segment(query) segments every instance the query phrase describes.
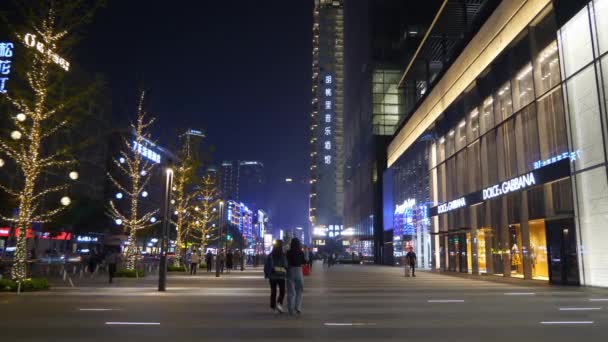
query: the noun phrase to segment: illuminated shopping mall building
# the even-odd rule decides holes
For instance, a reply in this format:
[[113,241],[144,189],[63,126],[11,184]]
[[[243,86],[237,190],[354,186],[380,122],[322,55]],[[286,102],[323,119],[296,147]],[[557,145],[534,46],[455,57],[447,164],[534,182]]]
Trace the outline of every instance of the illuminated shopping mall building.
[[[608,286],[608,232],[605,219],[608,212],[607,144],[608,30],[608,0],[578,1],[511,0],[498,3],[462,47],[437,74],[428,74],[429,69],[407,68],[399,85],[411,104],[405,120],[388,147],[388,169],[385,175],[384,229],[391,234],[395,263],[410,246],[418,253],[419,266],[447,271],[539,280],[554,283]],[[436,32],[432,31],[425,44],[432,44]],[[430,28],[440,32],[441,25]]]
[[[311,150],[309,215],[312,231],[319,233],[312,237],[317,246],[325,245],[325,238],[335,238],[341,229],[342,223],[344,180],[343,173],[344,163],[343,140],[343,102],[344,64],[343,29],[344,17],[342,0],[315,0],[313,9],[312,96],[311,129],[311,138],[310,142]],[[331,227],[333,231],[327,231]]]

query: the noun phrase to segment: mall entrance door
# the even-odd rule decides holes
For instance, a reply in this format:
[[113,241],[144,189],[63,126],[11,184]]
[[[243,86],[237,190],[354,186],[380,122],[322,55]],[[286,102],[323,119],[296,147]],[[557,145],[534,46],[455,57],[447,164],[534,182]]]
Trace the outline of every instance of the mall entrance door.
[[550,277],[550,282],[554,284],[573,285],[580,285],[579,277],[578,262],[576,243],[576,236],[574,220],[570,218],[566,219],[550,220],[546,220],[547,238],[547,247],[548,257],[550,261],[549,273]]

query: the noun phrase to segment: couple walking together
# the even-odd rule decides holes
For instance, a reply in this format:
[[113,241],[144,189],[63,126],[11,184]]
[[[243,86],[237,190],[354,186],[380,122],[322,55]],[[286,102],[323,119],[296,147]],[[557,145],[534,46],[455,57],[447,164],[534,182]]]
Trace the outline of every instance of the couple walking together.
[[[283,250],[283,244],[281,240],[276,240],[273,249],[271,253],[266,260],[264,268],[265,278],[269,279],[271,290],[270,308],[281,313],[285,311],[282,306],[285,295],[285,288],[287,282],[287,293],[288,311],[290,315],[301,313],[302,296],[303,292],[303,276],[302,265],[308,264],[299,239],[295,238],[291,240],[290,249],[285,253]],[[280,292],[277,299],[277,287]]]

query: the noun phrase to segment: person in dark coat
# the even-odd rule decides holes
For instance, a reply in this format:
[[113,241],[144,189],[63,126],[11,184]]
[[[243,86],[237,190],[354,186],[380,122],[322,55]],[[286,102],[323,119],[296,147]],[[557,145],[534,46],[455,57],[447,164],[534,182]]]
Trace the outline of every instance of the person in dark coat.
[[233,264],[234,259],[233,258],[234,256],[231,249],[230,249],[226,255],[226,268],[228,272],[228,273],[233,269],[234,263]]
[[415,269],[417,258],[416,253],[414,252],[412,247],[409,247],[409,251],[406,255],[406,264],[409,265],[411,271],[412,277],[416,277],[415,273]]
[[286,254],[288,262],[287,280],[288,298],[288,306],[289,314],[292,315],[295,313],[300,314],[304,287],[303,284],[303,276],[302,265],[307,264],[300,240],[294,237],[291,241],[290,249]]
[[207,272],[211,272],[212,271],[213,257],[211,250],[208,250],[208,251],[205,256],[205,259]]
[[[271,309],[283,314],[284,310],[282,306],[285,294],[285,283],[288,263],[283,248],[283,244],[281,240],[276,240],[272,252],[267,258],[264,267],[265,278],[269,280],[271,290],[270,305]],[[279,290],[279,295],[277,299],[277,287]]]

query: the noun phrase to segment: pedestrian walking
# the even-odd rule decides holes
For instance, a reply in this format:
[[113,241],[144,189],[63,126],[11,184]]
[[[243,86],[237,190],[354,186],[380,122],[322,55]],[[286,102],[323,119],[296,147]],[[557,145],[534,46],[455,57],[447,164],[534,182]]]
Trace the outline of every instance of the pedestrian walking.
[[234,266],[234,256],[231,249],[230,249],[226,255],[226,268],[228,273],[230,273],[230,270],[232,270]]
[[308,250],[308,263],[310,271],[312,271],[313,262],[314,260],[314,256],[312,248],[309,247]]
[[[288,263],[283,248],[283,244],[281,240],[276,240],[271,253],[267,258],[264,265],[264,270],[265,278],[269,280],[271,290],[270,301],[270,308],[279,312],[283,314],[284,310],[282,307],[285,295],[285,285]],[[279,291],[278,298],[277,299],[277,287]]]
[[219,254],[217,258],[217,262],[219,262],[220,268],[220,272],[223,273],[224,271],[226,259],[226,254],[224,250],[225,249],[222,249]]
[[406,255],[406,268],[409,267],[409,270],[407,270],[407,275],[408,277],[411,269],[411,273],[412,277],[416,277],[415,273],[415,269],[417,258],[416,253],[414,252],[412,247],[409,247],[409,251]]
[[300,315],[304,290],[302,264],[306,264],[305,256],[299,239],[295,238],[291,240],[290,248],[286,255],[288,261],[287,280],[288,310],[290,315],[296,313]]
[[206,268],[208,273],[212,271],[213,257],[211,250],[208,250],[205,256]]
[[192,255],[191,253],[190,271],[190,275],[192,275],[196,274],[196,272],[198,265],[200,261],[200,258],[197,251],[193,251]]
[[120,260],[120,255],[116,250],[112,250],[108,256],[106,261],[108,265],[109,283],[113,283],[113,279],[117,269],[117,265]]

